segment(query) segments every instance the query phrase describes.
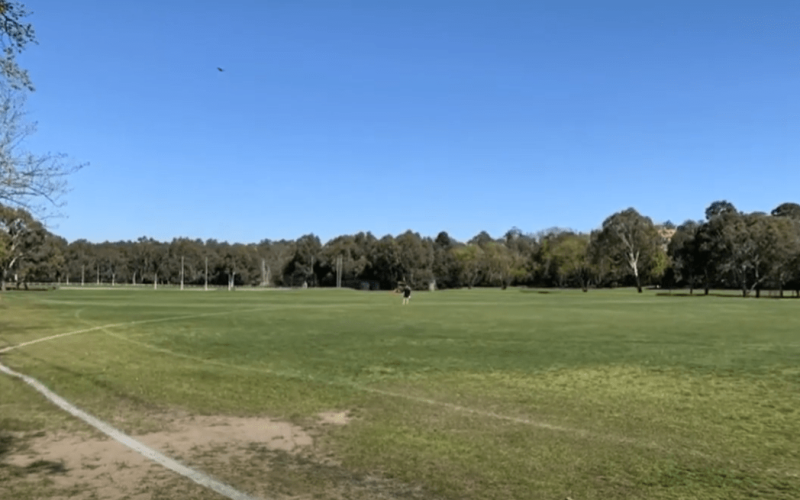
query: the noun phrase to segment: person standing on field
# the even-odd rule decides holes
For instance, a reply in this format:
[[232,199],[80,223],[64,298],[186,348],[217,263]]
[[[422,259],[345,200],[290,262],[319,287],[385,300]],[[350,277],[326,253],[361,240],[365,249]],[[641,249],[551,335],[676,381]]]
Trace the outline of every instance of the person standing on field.
[[403,305],[405,305],[409,303],[410,296],[411,294],[411,288],[407,285],[406,285],[403,290]]

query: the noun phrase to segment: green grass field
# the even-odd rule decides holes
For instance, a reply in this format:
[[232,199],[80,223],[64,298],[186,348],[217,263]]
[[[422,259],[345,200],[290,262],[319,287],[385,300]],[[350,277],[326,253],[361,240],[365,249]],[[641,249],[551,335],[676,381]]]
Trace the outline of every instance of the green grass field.
[[[276,463],[257,480],[230,464],[206,464],[206,471],[244,490],[255,480],[272,482],[282,494],[322,498],[334,482],[374,476],[410,486],[420,498],[473,499],[800,499],[800,301],[714,297],[668,297],[626,290],[579,292],[508,289],[415,293],[408,307],[393,293],[340,290],[202,292],[198,291],[104,290],[10,293],[0,297],[0,347],[100,325],[117,325],[27,346],[0,356],[1,362],[40,381],[81,408],[134,434],[148,431],[153,414],[268,416],[306,426],[322,411],[347,410],[355,417],[348,425],[327,429],[318,439],[318,447],[338,462],[335,471],[310,459],[281,467]],[[0,375],[0,434],[81,427],[20,381]],[[0,467],[0,487],[23,488]]]

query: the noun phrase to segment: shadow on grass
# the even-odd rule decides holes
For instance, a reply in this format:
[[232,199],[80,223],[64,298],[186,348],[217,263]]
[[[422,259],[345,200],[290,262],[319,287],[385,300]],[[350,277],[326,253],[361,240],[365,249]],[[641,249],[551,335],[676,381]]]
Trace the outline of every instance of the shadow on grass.
[[710,297],[732,298],[737,299],[747,298],[748,299],[796,299],[800,298],[796,296],[784,295],[783,297],[777,296],[773,296],[764,294],[760,297],[756,297],[754,293],[752,293],[744,297],[740,294],[730,293],[708,293],[710,294],[698,293],[692,294],[685,292],[662,292],[664,291],[655,293],[656,296],[667,297],[691,297],[695,298]]
[[4,433],[0,432],[0,460],[4,459],[4,456],[8,454],[12,448],[12,445],[14,441],[13,437]]
[[47,474],[62,474],[67,472],[68,470],[63,462],[57,462],[46,460],[37,460],[23,467],[3,463],[4,458],[16,447],[18,440],[6,433],[0,432],[0,469],[6,469],[6,472],[14,476],[24,476],[28,474],[42,473]]
[[68,469],[65,466],[63,462],[57,462],[46,460],[37,460],[24,467],[27,473],[61,474],[66,473]]

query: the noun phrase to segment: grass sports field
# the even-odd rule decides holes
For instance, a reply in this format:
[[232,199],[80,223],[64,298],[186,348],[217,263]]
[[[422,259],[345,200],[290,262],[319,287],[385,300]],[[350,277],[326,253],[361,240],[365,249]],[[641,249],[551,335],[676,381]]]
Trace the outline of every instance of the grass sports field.
[[[800,300],[659,296],[627,290],[600,291],[466,290],[413,294],[410,306],[402,306],[399,294],[337,290],[211,292],[120,289],[11,293],[0,296],[0,348],[62,333],[90,330],[14,349],[0,356],[0,363],[34,378],[80,408],[144,442],[159,435],[161,452],[257,498],[626,499],[800,499]],[[223,498],[173,473],[128,458],[93,465],[88,456],[61,458],[57,451],[76,453],[84,441],[108,452],[113,443],[53,405],[23,381],[0,374],[0,489],[13,498]],[[298,440],[282,448],[261,438],[282,425],[289,431],[270,435],[272,441]],[[105,480],[91,470],[108,466]],[[223,437],[215,441],[201,439],[214,431]],[[247,424],[255,433],[235,436]]]

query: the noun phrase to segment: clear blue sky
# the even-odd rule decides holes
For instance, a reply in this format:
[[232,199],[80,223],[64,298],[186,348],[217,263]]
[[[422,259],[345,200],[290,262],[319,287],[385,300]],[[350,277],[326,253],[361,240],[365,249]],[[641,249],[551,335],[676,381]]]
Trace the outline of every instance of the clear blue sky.
[[442,230],[463,241],[484,230],[497,237],[514,225],[528,233],[555,226],[591,231],[613,212],[632,206],[655,221],[699,219],[710,202],[726,198],[743,211],[768,211],[784,201],[800,202],[800,1],[715,1],[293,0],[205,1],[22,0],[31,11],[39,42],[19,58],[38,88],[27,104],[40,130],[29,143],[33,150],[62,152],[91,165],[72,177],[64,219],[55,221],[54,231],[71,241],[82,237],[95,242],[150,236],[163,241],[181,236],[243,242],[297,237],[312,231],[325,241],[338,235],[370,230],[379,237],[411,229],[432,237]]

